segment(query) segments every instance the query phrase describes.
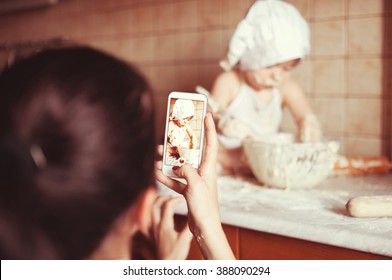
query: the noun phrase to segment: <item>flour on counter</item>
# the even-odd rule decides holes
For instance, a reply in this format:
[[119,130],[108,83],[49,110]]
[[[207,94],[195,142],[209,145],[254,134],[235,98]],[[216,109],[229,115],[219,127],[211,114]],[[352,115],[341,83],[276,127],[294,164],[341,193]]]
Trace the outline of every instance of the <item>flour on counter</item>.
[[251,229],[337,246],[385,255],[392,256],[392,218],[354,218],[348,215],[345,206],[349,198],[360,195],[383,195],[392,193],[392,176],[378,176],[356,177],[334,176],[330,177],[317,187],[310,189],[279,189],[265,187],[250,179],[240,178],[226,177],[219,177],[218,183],[219,189],[219,200],[221,207],[222,221],[229,224]]

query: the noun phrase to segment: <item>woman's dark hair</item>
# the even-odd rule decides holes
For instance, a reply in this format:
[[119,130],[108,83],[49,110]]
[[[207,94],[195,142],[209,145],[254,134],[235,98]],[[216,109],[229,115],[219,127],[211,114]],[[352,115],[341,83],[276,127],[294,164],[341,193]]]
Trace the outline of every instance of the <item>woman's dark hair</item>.
[[40,258],[79,259],[87,258],[99,244],[118,216],[136,201],[140,193],[154,182],[154,156],[155,148],[154,115],[152,95],[145,79],[128,64],[102,52],[85,47],[69,48],[43,51],[29,58],[17,62],[1,74],[0,79],[0,254],[2,259],[17,258],[29,259]]

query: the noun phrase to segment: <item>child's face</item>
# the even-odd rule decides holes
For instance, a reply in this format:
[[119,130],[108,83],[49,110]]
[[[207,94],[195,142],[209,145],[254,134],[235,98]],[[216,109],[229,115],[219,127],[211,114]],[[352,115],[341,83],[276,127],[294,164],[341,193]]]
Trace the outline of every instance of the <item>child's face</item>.
[[290,75],[290,71],[299,63],[300,59],[292,60],[277,64],[264,68],[254,70],[244,71],[245,80],[250,86],[256,90],[259,90],[271,88],[279,86],[280,83]]
[[185,126],[189,123],[192,118],[193,117],[186,117],[188,118],[178,119],[174,120],[174,122],[177,126],[181,127]]

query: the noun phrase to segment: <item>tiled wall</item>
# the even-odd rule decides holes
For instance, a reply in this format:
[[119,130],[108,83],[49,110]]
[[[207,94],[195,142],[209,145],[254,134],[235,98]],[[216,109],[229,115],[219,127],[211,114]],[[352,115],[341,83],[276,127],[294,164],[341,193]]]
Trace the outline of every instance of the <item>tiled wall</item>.
[[[229,39],[236,25],[254,0],[61,0],[53,7],[0,16],[0,43],[6,43],[41,39],[62,36],[100,48],[137,64],[149,79],[156,93],[159,135],[163,135],[166,99],[170,91],[194,91],[194,86],[200,84],[209,89],[215,76],[221,71],[217,63],[224,54]],[[312,34],[312,52],[294,72],[321,121],[326,136],[342,140],[342,152],[352,155],[369,155],[390,154],[391,123],[392,53],[391,41],[392,9],[390,0],[287,0],[298,8],[310,23]],[[294,126],[290,116],[286,112],[283,126],[284,130],[294,131]],[[4,62],[7,56],[2,52],[0,58]]]
[[[297,71],[298,75],[317,114],[320,118],[326,135],[333,138],[342,139],[342,152],[352,155],[372,155],[383,154],[390,155],[391,115],[390,111],[392,91],[390,81],[392,77],[391,70],[391,1],[343,0],[315,0],[311,1],[289,1],[298,6],[310,23],[312,32],[312,53]],[[292,130],[292,125],[286,113],[285,127]]]

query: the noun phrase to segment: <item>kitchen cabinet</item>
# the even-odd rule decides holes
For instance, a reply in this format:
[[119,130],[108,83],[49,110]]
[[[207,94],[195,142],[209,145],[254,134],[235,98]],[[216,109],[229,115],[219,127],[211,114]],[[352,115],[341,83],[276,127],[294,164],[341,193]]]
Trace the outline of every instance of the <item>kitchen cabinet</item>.
[[[237,259],[246,260],[343,260],[347,259],[354,260],[374,260],[391,259],[391,257],[380,255],[329,245],[278,235],[256,231],[228,225],[223,225],[224,230],[228,239],[230,245]],[[201,260],[203,257],[194,239],[187,259],[194,260]],[[186,220],[186,216],[176,216],[177,222],[182,223]]]

